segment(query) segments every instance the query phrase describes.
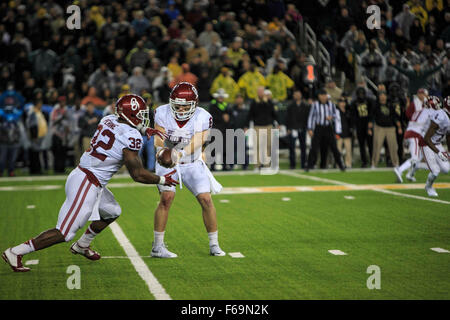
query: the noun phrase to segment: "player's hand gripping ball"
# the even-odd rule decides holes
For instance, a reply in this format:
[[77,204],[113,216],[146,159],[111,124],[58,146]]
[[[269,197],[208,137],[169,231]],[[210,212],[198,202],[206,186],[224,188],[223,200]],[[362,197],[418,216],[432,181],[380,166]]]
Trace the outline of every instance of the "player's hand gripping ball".
[[177,161],[177,157],[176,152],[173,148],[161,148],[156,155],[157,160],[160,165],[166,168],[172,168],[176,165]]

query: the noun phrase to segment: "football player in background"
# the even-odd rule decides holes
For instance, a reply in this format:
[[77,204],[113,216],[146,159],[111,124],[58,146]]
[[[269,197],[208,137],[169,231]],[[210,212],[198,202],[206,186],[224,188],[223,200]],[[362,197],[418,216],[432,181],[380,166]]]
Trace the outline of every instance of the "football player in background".
[[79,240],[73,243],[70,249],[73,254],[80,254],[91,260],[99,260],[101,255],[90,248],[91,240],[121,215],[121,209],[110,190],[105,185],[124,163],[134,181],[146,184],[157,184],[169,187],[177,184],[171,177],[175,170],[166,173],[162,176],[155,175],[144,168],[138,154],[142,144],[141,132],[149,136],[156,135],[165,136],[154,129],[146,127],[149,122],[149,112],[144,100],[139,96],[130,94],[122,97],[116,103],[115,114],[104,117],[100,122],[87,150],[82,155],[79,166],[73,170],[67,178],[65,187],[66,199],[60,210],[56,227],[43,232],[36,237],[14,247],[9,248],[3,252],[2,256],[15,272],[27,272],[31,268],[24,267],[22,263],[23,255],[46,248],[58,243],[70,241],[78,230],[84,226],[88,220],[93,221]]
[[430,171],[427,180],[425,188],[429,196],[436,197],[438,196],[436,190],[432,187],[434,182],[439,174],[440,173],[448,173],[450,168],[449,159],[449,155],[442,146],[442,142],[446,137],[447,149],[450,150],[450,96],[444,99],[443,109],[440,109],[441,102],[437,97],[434,103],[439,104],[438,110],[433,114],[430,123],[430,125],[424,137],[425,146],[423,148],[423,154]]
[[[211,196],[211,192],[215,193],[220,192],[222,187],[214,178],[202,158],[202,147],[207,140],[212,123],[212,116],[204,109],[198,106],[198,94],[196,89],[191,83],[181,82],[173,88],[169,99],[169,103],[158,107],[155,112],[155,129],[166,134],[168,138],[164,141],[159,137],[155,135],[155,146],[157,150],[157,159],[165,147],[170,148],[176,159],[172,166],[176,165],[177,173],[174,178],[189,189],[197,199],[202,209],[203,221],[209,236],[210,256],[224,256],[225,252],[219,247],[216,211]],[[164,242],[164,236],[169,210],[174,199],[176,190],[174,186],[165,186],[159,185],[160,201],[155,211],[154,218],[154,240],[152,247],[151,256],[162,258],[176,258],[176,254],[169,251]],[[163,175],[169,173],[172,169],[164,167],[157,160],[156,167],[156,174]]]

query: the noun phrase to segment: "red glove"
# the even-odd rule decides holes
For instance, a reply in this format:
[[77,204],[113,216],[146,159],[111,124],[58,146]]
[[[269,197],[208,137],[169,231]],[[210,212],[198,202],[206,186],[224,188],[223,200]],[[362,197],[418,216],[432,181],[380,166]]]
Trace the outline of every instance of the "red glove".
[[175,186],[180,183],[178,182],[172,178],[172,175],[177,171],[175,170],[174,170],[163,176],[164,180],[165,181],[161,184],[168,186]]
[[148,139],[150,139],[152,135],[157,135],[163,140],[168,138],[167,134],[164,133],[156,129],[152,128],[148,127],[150,128],[146,128],[145,133]]

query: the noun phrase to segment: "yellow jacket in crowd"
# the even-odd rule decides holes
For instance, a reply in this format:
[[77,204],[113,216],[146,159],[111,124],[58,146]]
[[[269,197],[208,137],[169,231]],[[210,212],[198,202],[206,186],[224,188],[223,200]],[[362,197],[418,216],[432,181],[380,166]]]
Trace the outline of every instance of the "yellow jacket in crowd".
[[236,95],[239,91],[239,88],[237,84],[231,76],[228,75],[224,76],[221,72],[214,80],[210,89],[210,94],[213,95],[219,88],[223,88],[228,95],[228,96],[229,97],[224,100],[228,103],[233,103]]
[[268,87],[272,93],[273,99],[279,101],[283,101],[287,99],[287,89],[294,87],[294,82],[291,78],[281,71],[276,72],[278,73],[272,73],[267,76],[266,81]]
[[248,71],[241,76],[238,81],[238,86],[245,91],[246,97],[250,99],[255,99],[257,96],[257,88],[260,86],[264,86],[266,85],[266,81],[264,77],[258,70],[253,70],[255,71]]

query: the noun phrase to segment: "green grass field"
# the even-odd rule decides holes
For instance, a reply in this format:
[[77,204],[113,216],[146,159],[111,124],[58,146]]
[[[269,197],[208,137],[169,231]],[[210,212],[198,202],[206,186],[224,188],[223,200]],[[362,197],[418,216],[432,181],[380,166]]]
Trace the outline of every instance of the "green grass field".
[[[437,189],[441,202],[429,201],[424,189],[390,189],[394,194],[370,190],[327,190],[327,186],[335,187],[340,183],[352,185],[395,184],[394,173],[387,171],[314,172],[306,173],[298,170],[271,176],[259,175],[255,173],[216,176],[225,188],[276,187],[257,193],[244,193],[238,188],[232,193],[213,196],[218,213],[220,245],[227,252],[241,252],[245,258],[210,257],[207,236],[202,220],[200,207],[187,189],[179,190],[170,214],[165,238],[170,250],[178,254],[177,259],[161,259],[149,258],[153,236],[153,213],[158,200],[158,192],[154,186],[139,186],[128,178],[116,178],[111,181],[111,188],[124,212],[117,222],[154,276],[172,299],[450,299],[450,254],[433,252],[430,248],[450,249],[450,188]],[[69,252],[70,243],[65,243],[25,256],[24,261],[39,260],[29,273],[13,273],[5,263],[0,264],[0,299],[156,299],[140,276],[109,227],[93,241],[93,247],[106,258],[93,262]],[[46,180],[18,181],[0,178],[0,251],[29,239],[42,231],[55,226],[59,209],[64,199],[64,180],[50,177]],[[66,283],[69,276],[66,269],[71,265],[78,265],[81,271],[81,289],[68,290]],[[368,277],[367,268],[372,265],[380,266],[381,274],[381,289],[369,290],[366,285]],[[311,186],[311,191],[283,192],[285,186]],[[427,172],[419,170],[416,183],[424,184]],[[438,177],[438,183],[450,183],[450,175]],[[327,251],[335,249],[343,251],[348,255],[333,255]],[[52,190],[40,190],[42,186],[53,186]],[[418,196],[413,198],[401,195]]]

